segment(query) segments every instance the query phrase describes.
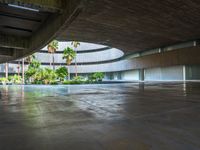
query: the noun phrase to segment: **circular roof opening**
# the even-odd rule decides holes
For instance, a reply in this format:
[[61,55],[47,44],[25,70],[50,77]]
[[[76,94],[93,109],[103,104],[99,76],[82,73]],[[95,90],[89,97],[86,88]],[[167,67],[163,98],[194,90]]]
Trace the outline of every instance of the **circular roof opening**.
[[[74,48],[71,41],[67,41],[69,42],[59,42],[58,46],[58,50],[55,53],[60,55],[60,58],[62,54],[64,49],[67,47],[73,48],[77,53],[77,62],[80,63],[93,63],[100,62],[98,63],[116,60],[122,57],[124,54],[121,50],[114,48],[112,48],[108,46],[97,44],[82,42],[78,42],[81,44],[76,48]],[[45,53],[49,52],[48,51],[46,46],[39,52]],[[58,61],[64,62],[65,61],[58,58],[57,62]],[[41,56],[41,57],[45,58],[42,56]]]

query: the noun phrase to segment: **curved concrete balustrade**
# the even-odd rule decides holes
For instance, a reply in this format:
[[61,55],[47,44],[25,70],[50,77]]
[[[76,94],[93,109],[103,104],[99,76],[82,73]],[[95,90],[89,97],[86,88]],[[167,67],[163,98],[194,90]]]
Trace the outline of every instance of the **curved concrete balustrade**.
[[[109,72],[124,71],[134,69],[152,68],[161,66],[162,67],[181,65],[183,64],[186,65],[200,64],[200,60],[196,57],[194,56],[198,56],[200,52],[199,51],[199,47],[193,47],[189,48],[185,48],[171,51],[165,51],[167,52],[153,54],[139,57],[130,59],[120,60],[119,61],[103,63],[103,60],[108,60],[109,57],[111,60],[118,57],[122,56],[122,52],[116,49],[112,49],[104,51],[90,53],[86,53],[76,54],[78,55],[77,60],[78,66],[77,64],[77,69],[78,73],[90,73],[99,71],[104,72]],[[44,66],[46,66],[50,64],[52,58],[50,54],[44,53],[37,53],[36,55],[41,62],[42,62]],[[57,67],[61,65],[66,66],[65,60],[62,59],[61,54],[55,54],[55,66]],[[70,67],[71,73],[75,72],[74,60],[72,64]],[[120,53],[116,53],[116,55],[111,55],[109,54],[114,54],[109,50],[114,50]],[[88,64],[88,62],[92,63],[93,64]],[[17,60],[15,63],[17,64]],[[12,69],[15,70],[17,69]]]
[[[62,59],[63,55],[63,50],[67,47],[73,48],[77,53],[76,62],[79,64],[83,64],[100,63],[112,61],[120,58],[125,54],[120,50],[115,48],[111,48],[104,45],[102,45],[91,43],[80,42],[80,45],[76,48],[75,49],[71,43],[72,42],[59,42],[58,45],[58,49],[54,54],[54,63],[59,65],[62,64],[64,65],[66,62],[67,61]],[[47,46],[46,46],[39,52],[35,54],[37,59],[41,61],[41,63],[46,64],[48,64],[53,61],[51,60],[53,59],[51,54],[48,54]],[[75,63],[75,58],[72,62],[72,64]]]
[[[100,63],[104,61],[109,61],[117,59],[122,57],[123,56],[123,52],[117,49],[113,48],[97,52],[83,53],[77,54],[77,58],[76,59],[77,63],[94,63],[98,62]],[[52,61],[52,57],[51,54],[43,53],[36,53],[36,58],[42,62],[40,63],[50,63]],[[63,55],[62,53],[55,53],[54,56],[55,64],[57,63],[63,64],[67,63],[65,62],[67,61],[62,59]],[[76,61],[74,60],[71,62],[73,63]]]
[[[192,47],[190,48],[186,48],[170,51],[142,56],[136,58],[124,59],[117,61],[107,63],[81,64],[77,64],[77,72],[78,74],[86,76],[91,73],[98,72],[102,72],[106,73],[105,79],[110,80],[199,80],[200,71],[199,63],[200,65],[200,60],[196,56],[200,55],[199,47]],[[17,64],[19,62],[15,62],[15,64],[9,64],[9,73],[18,73]],[[75,64],[70,65],[70,73],[76,73]],[[61,66],[65,66],[67,67],[66,63],[55,63],[55,69]],[[3,74],[5,73],[5,66],[1,64],[0,69],[0,73]],[[42,67],[49,67],[49,63],[42,63]],[[27,68],[27,65],[24,66]],[[50,56],[52,55],[47,55]]]
[[[80,52],[88,51],[90,52],[95,51],[99,51],[97,50],[101,51],[101,49],[109,49],[109,47],[105,45],[92,43],[83,42],[79,42],[80,44],[75,50],[75,51]],[[69,47],[74,49],[73,44],[72,46],[72,41],[59,41],[58,46],[58,50],[56,51],[61,52],[67,47]],[[42,51],[47,51],[47,46],[45,46],[45,47],[40,50]]]

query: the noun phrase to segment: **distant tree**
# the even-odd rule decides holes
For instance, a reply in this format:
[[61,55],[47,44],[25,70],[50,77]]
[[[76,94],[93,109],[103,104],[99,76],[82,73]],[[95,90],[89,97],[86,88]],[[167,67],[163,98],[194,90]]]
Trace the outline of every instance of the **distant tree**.
[[72,61],[76,56],[76,53],[72,48],[68,47],[64,49],[63,54],[63,59],[66,59],[66,63],[68,66],[68,80],[70,80],[70,71],[69,67]]
[[[54,58],[54,53],[57,51],[58,47],[58,41],[56,40],[54,40],[48,44],[47,49],[48,47],[48,51],[52,56],[53,71],[54,69],[55,71]],[[51,67],[51,63],[50,61],[50,65]]]
[[98,72],[91,74],[89,77],[89,81],[96,82],[102,81],[104,77],[104,73],[100,72]]
[[25,62],[27,62],[29,64],[36,58],[34,54],[30,55],[25,58]]
[[34,76],[35,79],[34,79],[36,83],[41,82],[39,83],[50,84],[52,82],[54,82],[57,77],[56,73],[55,72],[55,71],[50,68],[40,68],[36,73]]
[[30,81],[34,80],[34,76],[40,69],[41,64],[38,60],[34,59],[33,59],[29,65],[27,70],[25,72],[25,79]]
[[61,67],[57,69],[56,68],[56,73],[58,78],[60,81],[64,81],[65,78],[68,74],[67,68],[65,67]]
[[[76,53],[77,54],[77,47],[80,46],[80,42],[76,41],[72,41],[71,44],[71,46],[72,44]],[[78,75],[77,70],[77,61],[75,56],[75,77],[79,76]],[[77,56],[77,55],[76,55],[76,56]]]

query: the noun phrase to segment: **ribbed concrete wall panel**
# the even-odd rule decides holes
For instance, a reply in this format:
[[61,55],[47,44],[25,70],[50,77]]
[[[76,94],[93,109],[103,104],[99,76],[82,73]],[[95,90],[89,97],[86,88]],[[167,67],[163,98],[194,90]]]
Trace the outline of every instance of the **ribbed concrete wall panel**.
[[131,70],[129,71],[125,71],[121,73],[121,79],[124,80],[129,80],[127,81],[135,80],[139,80],[139,71],[137,70]]
[[200,66],[194,65],[190,65],[192,66],[186,66],[186,80],[199,80],[200,78]]
[[153,68],[145,69],[145,80],[183,80],[183,66],[173,66],[171,67],[157,68]]
[[[123,52],[117,49],[113,48],[110,48],[112,49],[97,52],[83,53],[78,53],[76,59],[77,63],[94,62],[98,62],[111,60],[119,58],[123,56]],[[52,62],[52,54],[44,53],[36,53],[36,58],[42,62],[47,63]],[[67,61],[62,59],[63,55],[62,53],[57,53],[55,54],[54,55],[54,62],[57,63],[64,63]],[[75,61],[76,60],[71,61],[74,63]]]

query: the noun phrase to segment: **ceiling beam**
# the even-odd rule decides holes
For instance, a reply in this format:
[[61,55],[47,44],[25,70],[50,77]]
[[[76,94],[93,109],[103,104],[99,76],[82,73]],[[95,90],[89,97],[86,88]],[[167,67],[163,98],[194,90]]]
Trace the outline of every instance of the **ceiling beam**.
[[0,57],[3,57],[1,56],[6,57],[13,57],[15,52],[15,49],[11,48],[8,48],[0,47]]
[[[20,37],[16,36],[6,35],[2,33],[0,33],[0,47],[6,48],[10,48],[14,49],[13,56],[9,57],[1,57],[0,59],[0,63],[5,62],[12,60],[19,59],[23,57],[27,56],[37,51],[38,51],[45,46],[52,40],[56,38],[61,32],[70,25],[79,14],[82,10],[83,8],[82,3],[81,5],[82,0],[60,0],[58,1],[63,1],[63,6],[61,6],[66,8],[62,10],[62,13],[51,13],[47,18],[44,23],[40,26],[38,30],[34,32],[33,33],[29,38]],[[44,1],[45,2],[53,2],[53,0],[29,0],[30,1],[22,0],[0,0],[0,2],[15,2],[17,1],[31,3],[31,1],[34,5],[37,4],[45,7]],[[11,49],[8,51],[12,51]]]
[[78,16],[82,9],[82,5],[80,5],[81,0],[66,0],[67,3],[65,9],[62,14],[52,14],[39,29],[38,31],[33,34],[30,39],[30,44],[29,49],[33,50],[34,51],[38,51],[45,46],[52,40],[56,38],[60,33],[72,23],[74,19]]
[[0,3],[12,4],[26,7],[40,10],[41,11],[54,12],[58,12],[63,10],[66,2],[64,1],[66,0],[0,0]]
[[28,42],[30,41],[26,38],[12,36],[1,34],[0,35],[0,47],[8,48],[21,49],[27,49],[29,45]]

